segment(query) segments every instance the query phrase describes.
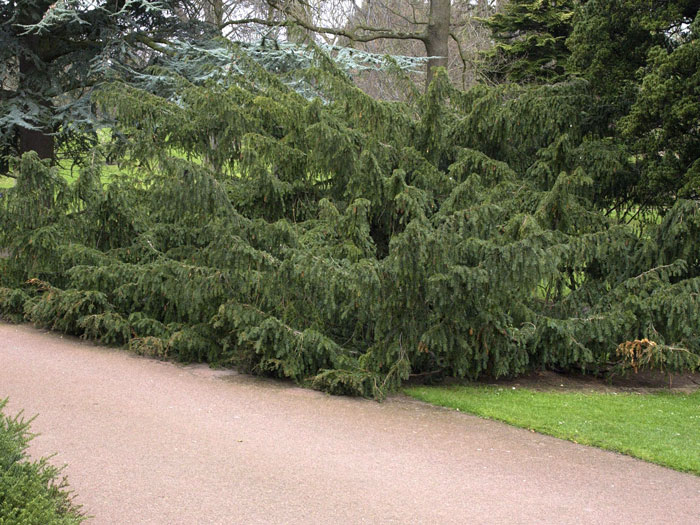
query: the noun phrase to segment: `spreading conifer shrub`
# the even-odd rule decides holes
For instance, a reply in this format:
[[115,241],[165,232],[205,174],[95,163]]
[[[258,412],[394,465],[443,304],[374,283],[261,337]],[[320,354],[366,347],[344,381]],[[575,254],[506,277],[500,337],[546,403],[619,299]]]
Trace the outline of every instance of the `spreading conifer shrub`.
[[[9,247],[10,258],[0,260],[0,313],[11,319],[23,318],[50,328],[112,344],[126,345],[146,355],[235,366],[251,373],[283,377],[331,392],[381,398],[411,375],[468,378],[511,376],[536,368],[604,372],[623,359],[616,350],[627,342],[649,339],[657,353],[674,357],[653,361],[676,370],[696,369],[700,363],[700,202],[677,199],[654,211],[661,221],[624,220],[634,208],[634,163],[623,147],[592,136],[583,107],[592,103],[587,85],[581,81],[538,87],[503,86],[459,92],[439,74],[426,95],[407,103],[380,102],[365,95],[326,61],[319,60],[316,68],[297,73],[297,82],[283,81],[253,64],[245,77],[233,72],[214,81],[178,77],[139,86],[115,82],[102,88],[99,104],[116,121],[111,157],[120,159],[123,175],[103,184],[98,161],[89,162],[70,186],[32,153],[14,161],[17,184],[0,202],[0,246]],[[317,97],[299,95],[298,82],[313,86]]]
[[11,417],[1,413],[8,400],[0,400],[0,523],[35,525],[69,525],[81,523],[85,518],[78,507],[73,504],[67,491],[65,479],[59,479],[60,471],[46,462],[45,458],[34,462],[28,459],[27,448],[31,435],[29,431],[29,422],[22,420],[19,416]]

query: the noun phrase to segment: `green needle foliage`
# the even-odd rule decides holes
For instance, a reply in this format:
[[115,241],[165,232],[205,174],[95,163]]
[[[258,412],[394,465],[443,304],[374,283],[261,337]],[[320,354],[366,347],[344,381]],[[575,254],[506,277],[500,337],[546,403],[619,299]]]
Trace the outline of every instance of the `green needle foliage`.
[[[588,0],[577,10],[573,20],[573,28],[567,44],[571,53],[567,67],[569,72],[579,74],[589,80],[591,89],[597,95],[595,107],[591,107],[592,117],[603,132],[614,133],[617,128],[615,121],[627,114],[637,98],[641,70],[650,67],[660,67],[660,55],[672,51],[687,40],[690,26],[697,16],[699,5],[694,0],[668,0],[660,2],[649,0]],[[677,77],[681,84],[686,84],[686,77]],[[678,61],[682,53],[678,53],[673,60]],[[692,68],[692,62],[687,65]]]
[[[0,0],[0,176],[7,172],[6,156],[35,150],[43,158],[64,158],[74,162],[82,162],[86,151],[99,142],[98,131],[105,126],[104,113],[96,112],[92,94],[104,83],[117,78],[125,82],[147,83],[160,89],[177,87],[179,81],[160,71],[168,69],[186,77],[215,82],[221,79],[221,71],[243,70],[231,56],[231,43],[221,37],[218,28],[199,20],[203,7],[201,0],[56,0]],[[258,33],[253,29],[246,40],[237,44],[247,50],[243,61],[260,63],[283,77],[286,72],[306,65],[311,57],[302,46],[266,38],[252,43]],[[417,71],[428,59],[397,56],[388,57],[337,46],[321,45],[344,69],[356,72],[364,70]],[[297,89],[315,97],[316,91],[298,79]],[[151,74],[144,73],[151,66]]]
[[44,525],[76,525],[86,520],[79,508],[74,505],[66,488],[66,480],[60,478],[60,470],[48,463],[46,459],[30,462],[27,452],[28,444],[32,437],[29,431],[30,421],[23,421],[20,416],[10,417],[2,413],[8,400],[0,400],[0,523],[7,524]]
[[193,79],[154,67],[142,84],[114,82],[101,89],[98,103],[115,120],[115,149],[108,154],[122,163],[124,174],[103,186],[97,160],[69,185],[32,153],[14,162],[17,183],[0,202],[0,246],[9,247],[10,258],[0,260],[0,311],[5,315],[109,343],[122,344],[148,355],[237,366],[252,373],[288,378],[331,392],[381,398],[412,374],[471,378],[510,376],[541,367],[606,371],[621,359],[615,350],[625,342],[649,339],[655,352],[677,352],[672,359],[651,359],[673,369],[694,369],[699,365],[700,212],[697,200],[670,201],[659,223],[626,225],[608,207],[619,197],[617,170],[624,177],[631,161],[610,144],[590,137],[585,111],[592,96],[585,81],[535,87],[505,86],[457,92],[440,73],[425,95],[409,103],[377,102],[363,93],[323,53],[282,80],[239,51],[235,67],[212,79]]
[[678,194],[687,198],[697,198],[700,185],[700,132],[698,125],[700,118],[700,19],[696,19],[670,51],[660,46],[654,48],[650,51],[649,60],[637,99],[630,112],[622,121],[623,131],[631,141],[645,175],[644,185],[648,192],[648,200],[655,200],[668,194]]
[[563,80],[566,75],[566,62],[570,53],[565,43],[572,30],[572,21],[574,10],[579,4],[579,0],[511,0],[505,4],[502,11],[483,21],[487,28],[491,31],[495,46],[485,53],[487,73],[496,81],[531,82],[554,82]]

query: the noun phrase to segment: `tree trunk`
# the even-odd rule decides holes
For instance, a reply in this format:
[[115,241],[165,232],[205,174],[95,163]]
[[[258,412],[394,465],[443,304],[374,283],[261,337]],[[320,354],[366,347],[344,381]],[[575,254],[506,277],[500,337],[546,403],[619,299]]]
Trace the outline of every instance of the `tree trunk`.
[[426,51],[426,55],[429,57],[427,66],[426,91],[434,76],[435,68],[448,66],[448,44],[450,32],[451,4],[451,0],[431,0],[430,4],[429,17],[424,40]]
[[[55,143],[53,135],[47,130],[36,130],[24,128],[19,128],[19,151],[20,155],[29,151],[34,151],[43,159],[49,159],[53,160],[55,156]],[[33,60],[26,56],[20,55],[19,59],[20,85],[27,84],[28,79],[37,74],[37,68]],[[39,47],[39,36],[31,36],[27,38],[31,50],[36,53]]]
[[205,21],[218,29],[222,28],[224,16],[224,7],[223,0],[204,0],[202,5],[204,10]]
[[35,151],[41,159],[54,159],[54,153],[55,145],[53,136],[44,132],[40,131],[21,128],[19,133],[20,145],[20,155],[29,151]]
[[[312,21],[311,13],[308,6],[305,2],[298,0],[287,0],[286,5],[286,9],[293,19],[311,25]],[[308,43],[313,38],[307,29],[297,26],[296,27],[287,27],[288,41],[301,45]]]

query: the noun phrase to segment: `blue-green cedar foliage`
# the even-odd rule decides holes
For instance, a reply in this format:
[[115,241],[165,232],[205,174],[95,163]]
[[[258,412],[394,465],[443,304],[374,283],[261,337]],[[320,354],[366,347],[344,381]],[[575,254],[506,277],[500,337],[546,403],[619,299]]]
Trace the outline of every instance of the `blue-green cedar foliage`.
[[[164,40],[202,37],[206,32],[202,24],[185,23],[177,15],[178,10],[187,11],[193,4],[187,0],[135,0],[110,2],[102,0],[87,2],[80,0],[0,0],[0,152],[2,156],[31,149],[40,150],[44,156],[53,157],[54,142],[62,147],[62,153],[73,154],[73,150],[82,150],[95,141],[94,130],[100,119],[92,109],[91,91],[105,79],[106,69],[125,62],[135,67],[143,64],[161,48],[158,43]],[[0,159],[0,173],[5,171],[4,159]]]

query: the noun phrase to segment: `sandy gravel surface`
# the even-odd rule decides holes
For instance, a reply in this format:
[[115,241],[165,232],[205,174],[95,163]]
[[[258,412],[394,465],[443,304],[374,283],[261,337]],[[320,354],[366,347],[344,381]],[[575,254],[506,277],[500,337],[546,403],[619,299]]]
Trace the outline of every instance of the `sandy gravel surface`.
[[0,397],[10,396],[9,412],[24,408],[27,415],[39,414],[32,429],[42,434],[34,441],[32,452],[41,455],[58,452],[53,462],[67,463],[66,475],[95,524],[415,523],[420,524],[508,523],[700,524],[700,478],[638,461],[628,457],[578,445],[463,414],[432,407],[398,396],[380,404],[366,400],[338,398],[284,384],[196,366],[184,367],[146,359],[23,326],[0,324]]

